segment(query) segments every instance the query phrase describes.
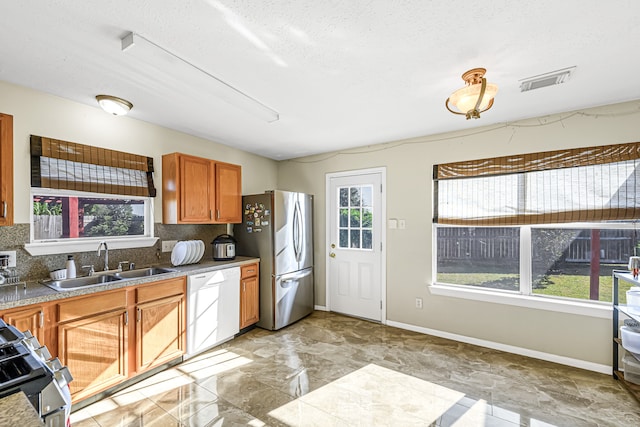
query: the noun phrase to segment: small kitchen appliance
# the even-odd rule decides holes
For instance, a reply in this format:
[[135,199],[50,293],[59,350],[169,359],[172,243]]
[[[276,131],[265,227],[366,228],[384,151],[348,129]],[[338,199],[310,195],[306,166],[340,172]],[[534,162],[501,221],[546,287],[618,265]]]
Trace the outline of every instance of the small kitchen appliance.
[[230,260],[235,259],[235,251],[236,241],[234,237],[228,234],[223,234],[218,236],[212,241],[213,249],[213,259],[217,261]]

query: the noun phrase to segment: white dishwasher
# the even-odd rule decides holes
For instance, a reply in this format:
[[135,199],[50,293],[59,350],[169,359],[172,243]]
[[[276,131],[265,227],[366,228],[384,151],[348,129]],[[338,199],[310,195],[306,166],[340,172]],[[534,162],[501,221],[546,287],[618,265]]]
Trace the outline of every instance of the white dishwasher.
[[239,332],[240,288],[240,267],[234,267],[188,276],[187,321],[187,350],[184,358],[191,357],[232,338]]

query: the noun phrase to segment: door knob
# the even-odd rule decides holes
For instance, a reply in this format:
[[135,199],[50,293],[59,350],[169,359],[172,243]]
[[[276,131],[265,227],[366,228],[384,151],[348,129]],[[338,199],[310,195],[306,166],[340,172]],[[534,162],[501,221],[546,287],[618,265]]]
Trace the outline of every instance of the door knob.
[[328,255],[332,258],[335,258],[336,254],[332,252]]
[[336,247],[335,244],[332,243],[331,246],[332,249]]

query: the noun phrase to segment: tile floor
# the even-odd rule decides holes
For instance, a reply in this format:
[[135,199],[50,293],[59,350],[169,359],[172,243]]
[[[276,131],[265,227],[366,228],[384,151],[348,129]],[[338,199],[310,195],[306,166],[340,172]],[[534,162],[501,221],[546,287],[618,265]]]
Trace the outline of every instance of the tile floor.
[[225,344],[71,414],[73,427],[122,426],[374,426],[640,426],[640,404],[609,376],[407,331],[330,313],[316,312],[307,318],[278,332],[255,329]]

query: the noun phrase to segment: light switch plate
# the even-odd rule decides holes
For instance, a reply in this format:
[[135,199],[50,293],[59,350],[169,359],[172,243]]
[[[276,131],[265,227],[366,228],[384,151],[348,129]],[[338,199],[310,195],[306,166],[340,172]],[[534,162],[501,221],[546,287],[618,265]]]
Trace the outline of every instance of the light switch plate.
[[397,229],[397,220],[395,219],[389,219],[388,222],[388,229]]
[[171,252],[176,245],[177,244],[177,240],[165,240],[163,241],[162,242],[162,252]]
[[406,227],[406,221],[403,219],[399,219],[398,222],[398,228],[401,229],[405,229]]
[[9,255],[9,263],[8,267],[16,267],[16,251],[0,251],[0,255]]

